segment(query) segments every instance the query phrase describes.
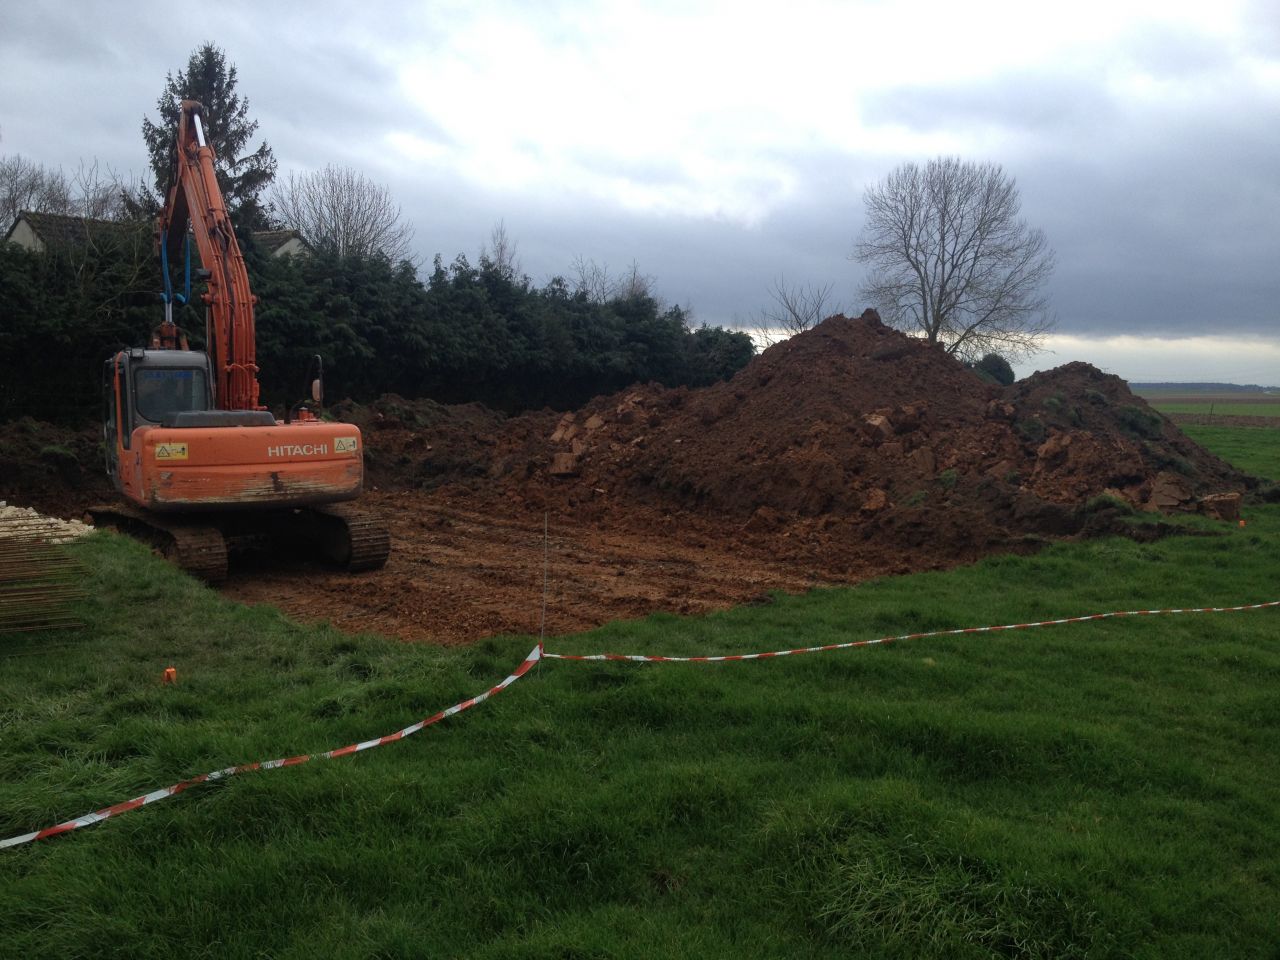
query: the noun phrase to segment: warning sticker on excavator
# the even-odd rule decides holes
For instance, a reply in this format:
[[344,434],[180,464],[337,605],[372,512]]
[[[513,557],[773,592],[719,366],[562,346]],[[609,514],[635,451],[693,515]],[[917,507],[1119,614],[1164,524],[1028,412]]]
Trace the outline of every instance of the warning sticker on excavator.
[[155,456],[157,460],[188,460],[188,443],[157,443]]
[[335,452],[341,453],[344,452],[356,452],[357,448],[357,437],[336,437],[334,443]]

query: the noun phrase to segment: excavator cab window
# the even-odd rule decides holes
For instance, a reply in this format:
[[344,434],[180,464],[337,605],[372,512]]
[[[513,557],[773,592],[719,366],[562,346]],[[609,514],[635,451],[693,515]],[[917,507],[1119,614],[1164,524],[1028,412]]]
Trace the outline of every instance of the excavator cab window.
[[135,408],[140,416],[151,422],[160,422],[168,415],[179,412],[208,409],[207,389],[204,371],[196,368],[144,367],[135,372]]

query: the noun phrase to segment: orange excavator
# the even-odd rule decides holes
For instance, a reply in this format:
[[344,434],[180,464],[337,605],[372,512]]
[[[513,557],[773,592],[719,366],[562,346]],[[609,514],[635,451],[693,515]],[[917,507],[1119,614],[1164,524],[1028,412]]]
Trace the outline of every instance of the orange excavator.
[[[103,384],[106,472],[127,503],[89,509],[96,525],[115,527],[156,544],[175,563],[211,583],[227,575],[228,554],[244,547],[294,545],[350,570],[378,569],[387,561],[390,537],[383,521],[346,503],[362,493],[364,440],[356,426],[320,420],[305,402],[294,405],[281,423],[260,403],[255,354],[254,298],[243,258],[215,177],[214,150],[207,144],[199,102],[183,100],[178,124],[173,182],[156,227],[165,285],[165,320],[152,333],[149,346],[118,351],[106,362]],[[173,305],[190,299],[192,236],[202,264],[196,278],[206,283],[206,351],[193,350],[173,319]],[[168,262],[180,249],[185,251],[185,292],[174,292]],[[322,401],[321,367],[317,356],[307,379],[311,404]]]

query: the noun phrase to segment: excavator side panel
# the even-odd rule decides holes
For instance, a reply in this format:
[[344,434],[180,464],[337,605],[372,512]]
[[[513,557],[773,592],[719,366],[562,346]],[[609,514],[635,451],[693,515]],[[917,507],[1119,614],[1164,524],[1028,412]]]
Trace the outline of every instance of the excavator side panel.
[[284,507],[337,502],[356,498],[362,490],[362,438],[359,430],[352,425],[315,421],[250,427],[142,427],[135,430],[121,464],[123,493],[132,501],[154,511],[184,511]]

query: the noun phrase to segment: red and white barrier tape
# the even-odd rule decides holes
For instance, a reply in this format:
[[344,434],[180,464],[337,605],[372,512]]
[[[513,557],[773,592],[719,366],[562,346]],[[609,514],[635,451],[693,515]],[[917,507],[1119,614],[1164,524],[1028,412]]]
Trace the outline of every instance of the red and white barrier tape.
[[224,779],[241,773],[292,766],[316,759],[333,759],[400,740],[442,720],[471,708],[507,688],[526,673],[542,658],[575,661],[682,662],[699,663],[745,661],[884,644],[906,640],[1033,628],[1122,617],[1193,613],[1221,613],[1280,607],[1279,601],[1227,607],[1179,608],[1111,612],[1036,622],[942,630],[760,653],[690,657],[609,654],[579,655],[548,653],[539,644],[509,676],[483,693],[445,709],[423,720],[388,735],[321,753],[240,765],[208,773],[51,827],[0,841],[0,849],[17,846],[95,824],[121,813],[173,796],[201,783]]
[[388,735],[321,753],[239,765],[204,774],[45,829],[6,839],[0,840],[0,849],[17,846],[95,824],[117,815],[176,795],[193,786],[257,770],[268,770],[297,765],[313,760],[338,758],[400,740],[440,721],[474,707],[507,688],[531,669],[543,655],[540,643],[509,676],[483,693],[442,710],[427,718]]
[[1183,608],[1111,612],[1036,622],[930,631],[873,639],[758,653],[710,656],[679,656],[604,654],[576,655],[544,652],[543,656],[548,659],[583,661],[673,662],[705,663],[753,660],[878,645],[905,640],[1033,628],[1121,617],[1169,614],[1238,612],[1280,606],[1280,600],[1262,603],[1229,607]]

